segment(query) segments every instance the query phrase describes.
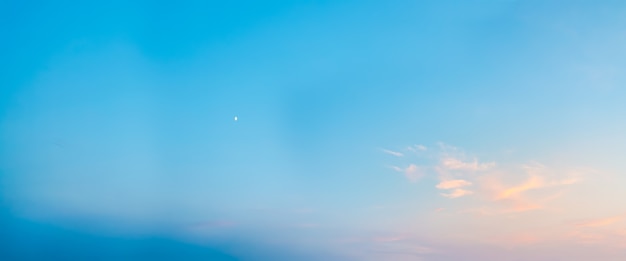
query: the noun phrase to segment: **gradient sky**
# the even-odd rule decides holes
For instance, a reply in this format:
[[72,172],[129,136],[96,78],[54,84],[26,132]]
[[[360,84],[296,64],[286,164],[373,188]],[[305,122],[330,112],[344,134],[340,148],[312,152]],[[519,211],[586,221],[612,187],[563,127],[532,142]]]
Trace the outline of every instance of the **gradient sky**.
[[626,1],[529,0],[457,1],[138,1],[116,0],[85,4],[72,1],[8,1],[0,3],[0,259],[17,260],[65,259],[270,260],[432,260],[436,261],[563,260],[626,260]]

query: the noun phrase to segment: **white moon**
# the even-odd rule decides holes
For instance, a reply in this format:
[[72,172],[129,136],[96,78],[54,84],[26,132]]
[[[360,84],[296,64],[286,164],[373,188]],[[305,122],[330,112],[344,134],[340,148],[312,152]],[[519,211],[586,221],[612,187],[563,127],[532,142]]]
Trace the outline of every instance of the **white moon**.
[[234,118],[234,121],[237,121],[238,119],[238,117],[236,115]]

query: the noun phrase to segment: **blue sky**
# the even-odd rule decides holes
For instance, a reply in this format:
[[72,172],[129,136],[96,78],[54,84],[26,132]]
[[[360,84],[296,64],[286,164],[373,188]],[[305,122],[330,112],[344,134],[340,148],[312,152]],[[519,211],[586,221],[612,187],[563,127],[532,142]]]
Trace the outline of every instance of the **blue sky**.
[[[166,256],[235,260],[456,260],[496,260],[513,255],[526,260],[609,260],[626,258],[626,196],[619,184],[625,183],[623,153],[626,143],[626,94],[624,72],[626,64],[626,4],[619,1],[493,1],[109,1],[102,3],[7,1],[0,3],[0,175],[0,224],[12,229],[0,238],[7,257],[26,260],[56,247],[58,256],[151,259],[151,249],[164,249]],[[76,242],[86,242],[82,252],[69,247]]]

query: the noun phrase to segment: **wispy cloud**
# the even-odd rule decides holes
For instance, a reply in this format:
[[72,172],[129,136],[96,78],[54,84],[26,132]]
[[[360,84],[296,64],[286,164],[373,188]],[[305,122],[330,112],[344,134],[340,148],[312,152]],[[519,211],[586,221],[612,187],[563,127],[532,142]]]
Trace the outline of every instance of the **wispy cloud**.
[[[436,220],[440,226],[438,235],[445,239],[456,239],[459,234],[465,239],[496,246],[514,249],[546,244],[592,244],[613,247],[626,247],[626,216],[611,216],[591,220],[579,219],[592,211],[599,210],[621,211],[615,208],[623,207],[615,197],[624,196],[618,192],[613,193],[600,204],[592,205],[605,194],[595,195],[588,193],[594,189],[603,189],[612,184],[605,183],[611,176],[593,169],[554,159],[548,164],[520,159],[515,159],[508,154],[506,162],[494,161],[487,158],[481,158],[454,147],[443,144],[439,147],[432,146],[426,150],[420,150],[415,146],[405,146],[405,158],[395,160],[405,163],[391,168],[412,182],[425,175],[425,183],[435,182],[429,186],[437,191],[429,195],[434,204],[424,212],[424,221]],[[396,237],[378,238],[378,244],[400,244],[408,240]],[[445,222],[463,224],[450,229]],[[580,221],[577,223],[564,221],[564,219]],[[464,227],[461,233],[455,229]]]
[[[493,212],[502,214],[509,213],[516,213],[542,209],[553,209],[548,206],[554,201],[566,195],[563,187],[579,183],[582,181],[579,172],[547,167],[535,162],[528,164],[501,166],[496,167],[491,171],[480,176],[476,180],[472,180],[477,186],[477,192],[490,201],[494,203],[494,207]],[[519,180],[520,176],[527,178]]]
[[450,193],[441,193],[442,196],[453,199],[473,194],[473,192],[468,190],[460,189],[455,189]]
[[381,149],[382,151],[383,152],[390,155],[397,157],[403,157],[404,155],[403,153],[399,152],[386,149]]
[[[458,148],[439,142],[439,149],[430,150],[426,153],[413,154],[415,162],[423,162],[419,165],[413,164],[403,167],[391,166],[392,169],[403,174],[409,181],[414,182],[429,174],[437,175],[440,181],[435,187],[441,190],[440,196],[452,199],[474,195],[477,203],[481,203],[486,210],[493,215],[510,214],[542,209],[555,209],[549,207],[553,201],[566,195],[561,187],[580,183],[582,176],[587,175],[577,171],[563,171],[563,169],[549,168],[536,162],[521,164],[514,164],[500,165],[493,161],[482,161]],[[420,145],[408,146],[407,150],[414,151],[426,151],[426,146]],[[525,177],[525,179],[519,180],[519,177]],[[407,160],[412,160],[407,156]]]
[[468,181],[460,179],[455,179],[457,180],[448,180],[440,182],[436,187],[436,188],[441,189],[451,189],[469,186],[473,184],[472,183]]
[[585,227],[603,227],[611,225],[620,221],[624,219],[624,216],[612,216],[614,217],[610,217],[592,220],[587,221],[575,224],[575,226],[580,228]]
[[426,151],[428,148],[426,146],[422,145],[415,145],[407,147],[407,150],[414,152],[421,151]]
[[410,164],[405,170],[405,177],[411,181],[414,182],[418,180],[423,176],[419,169],[416,165],[412,164]]
[[445,168],[445,169],[454,170],[477,171],[487,170],[495,166],[495,162],[483,163],[479,163],[476,159],[470,162],[466,162],[453,157],[446,157],[441,160],[441,166]]
[[397,166],[390,166],[388,167],[398,172],[404,172],[404,169]]
[[423,177],[423,173],[422,171],[417,165],[413,164],[409,164],[406,168],[402,168],[397,166],[392,166],[388,167],[398,172],[400,172],[404,174],[404,175],[409,181],[414,182],[418,181],[419,179]]
[[543,178],[538,176],[531,176],[527,181],[519,185],[503,189],[503,190],[499,192],[495,198],[497,200],[518,197],[522,193],[529,190],[541,188],[545,186],[545,182]]
[[526,181],[521,184],[515,186],[503,188],[502,190],[498,192],[495,198],[496,200],[514,198],[519,198],[522,193],[532,190],[554,187],[576,184],[582,179],[574,177],[572,178],[567,178],[562,180],[546,181],[546,177],[532,174]]

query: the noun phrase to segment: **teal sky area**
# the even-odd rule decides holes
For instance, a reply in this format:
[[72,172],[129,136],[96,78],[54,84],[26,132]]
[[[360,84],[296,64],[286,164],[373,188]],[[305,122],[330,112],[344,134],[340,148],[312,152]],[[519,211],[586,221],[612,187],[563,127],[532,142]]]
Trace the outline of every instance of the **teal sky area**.
[[626,260],[626,206],[624,150],[626,146],[626,1],[523,1],[519,0],[437,1],[116,1],[96,2],[8,0],[0,3],[0,225],[5,232],[0,238],[0,259],[33,260],[48,257],[88,259],[317,260],[512,260]]

